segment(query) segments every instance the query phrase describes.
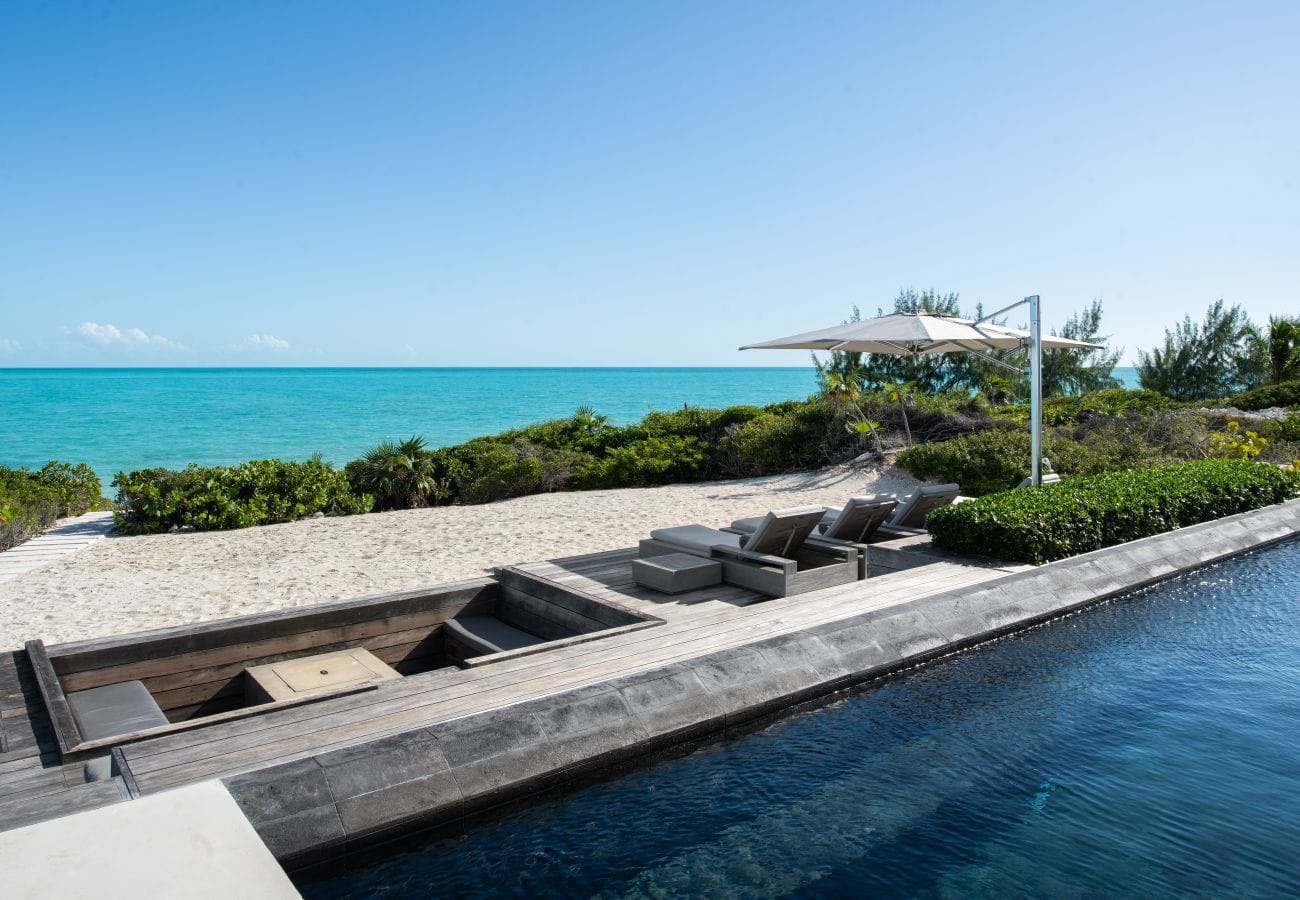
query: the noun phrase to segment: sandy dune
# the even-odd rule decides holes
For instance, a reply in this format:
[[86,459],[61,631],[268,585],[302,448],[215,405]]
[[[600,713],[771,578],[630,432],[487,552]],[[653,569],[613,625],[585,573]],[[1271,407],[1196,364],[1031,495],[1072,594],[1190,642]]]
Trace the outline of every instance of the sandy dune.
[[679,486],[538,495],[490,504],[320,519],[235,531],[110,538],[0,586],[0,647],[12,648],[35,636],[49,643],[195,622],[476,577],[495,566],[632,546],[653,528],[692,522],[717,526],[773,508],[808,505],[839,505],[850,495],[880,492],[909,493],[917,481],[894,468],[837,467],[809,473]]

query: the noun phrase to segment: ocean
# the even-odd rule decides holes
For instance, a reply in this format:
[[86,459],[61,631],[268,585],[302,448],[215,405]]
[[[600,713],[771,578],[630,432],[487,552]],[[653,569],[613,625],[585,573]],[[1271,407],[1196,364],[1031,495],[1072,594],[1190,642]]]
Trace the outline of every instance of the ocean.
[[[145,467],[230,464],[257,458],[305,459],[315,453],[340,466],[382,440],[421,435],[434,447],[570,414],[581,405],[589,405],[618,425],[636,421],[652,410],[673,410],[685,405],[715,407],[806,398],[817,389],[812,367],[759,368],[420,368],[0,369],[0,466],[38,467],[51,459],[89,463],[101,477],[107,493],[114,473]],[[1116,370],[1128,382],[1134,381],[1132,370]]]
[[496,368],[0,369],[0,465],[37,467],[52,459],[89,463],[107,487],[115,473],[144,467],[230,464],[256,458],[303,459],[316,453],[341,466],[381,440],[421,435],[435,447],[536,422],[568,416],[584,403],[619,425],[636,421],[652,410],[767,403],[807,397],[817,389],[813,368]]

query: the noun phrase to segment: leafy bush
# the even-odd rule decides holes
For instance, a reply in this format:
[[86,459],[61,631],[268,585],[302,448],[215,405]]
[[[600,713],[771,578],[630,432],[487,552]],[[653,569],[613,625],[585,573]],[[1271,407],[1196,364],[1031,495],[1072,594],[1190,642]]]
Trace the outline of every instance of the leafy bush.
[[1213,458],[1238,459],[1255,459],[1267,446],[1269,442],[1252,430],[1242,431],[1237,421],[1230,421],[1222,431],[1213,433],[1209,436],[1206,447],[1206,455]]
[[1274,423],[1271,430],[1270,436],[1275,440],[1291,442],[1300,442],[1300,414],[1290,413],[1281,420]]
[[114,480],[117,492],[116,520],[118,529],[128,534],[150,534],[185,528],[200,530],[221,530],[292,521],[320,512],[333,516],[369,512],[374,504],[373,496],[352,494],[346,474],[315,458],[304,462],[257,460],[226,467],[200,467],[194,464],[181,471],[158,468],[119,473]]
[[639,487],[652,485],[696,481],[706,477],[709,454],[707,445],[698,437],[668,434],[660,436],[654,436],[620,447],[608,449],[604,457],[589,464],[582,476],[582,485],[588,487]]
[[91,468],[84,464],[71,464],[51,461],[37,471],[0,467],[0,551],[23,542],[51,525],[57,518],[79,515],[93,509],[105,509],[108,504],[102,496],[100,481]]
[[811,468],[860,451],[860,439],[849,434],[841,425],[841,416],[831,404],[823,401],[812,401],[805,403],[774,404],[736,430],[728,438],[744,473],[749,474],[763,474]]
[[1300,407],[1300,381],[1288,381],[1275,384],[1256,387],[1233,395],[1228,398],[1228,403],[1232,406],[1245,411],[1253,411],[1277,407],[1286,407],[1295,408]]
[[[918,445],[900,454],[896,464],[921,479],[960,483],[964,494],[975,496],[1006,490],[1015,486],[1030,474],[1030,436],[1023,430],[995,429],[945,441]],[[1044,434],[1044,453],[1052,462],[1055,472],[1071,475],[1098,471],[1108,467],[1109,459],[1099,457],[1083,444],[1068,438]]]
[[[1179,404],[1154,390],[1113,388],[1075,396],[1064,396],[1048,398],[1043,402],[1043,421],[1045,425],[1058,426],[1084,423],[1098,417],[1110,417],[1168,409]],[[1028,404],[995,407],[994,412],[1001,418],[1019,422],[1028,422],[1030,411]]]
[[1160,467],[1074,478],[1043,488],[1013,490],[938,509],[926,519],[936,546],[950,551],[1039,564],[1284,501],[1300,495],[1300,473],[1242,460],[1197,460]]
[[523,441],[508,444],[485,438],[474,440],[450,449],[454,460],[452,470],[458,497],[463,502],[473,504],[490,502],[540,492],[542,484],[542,466],[537,448]]

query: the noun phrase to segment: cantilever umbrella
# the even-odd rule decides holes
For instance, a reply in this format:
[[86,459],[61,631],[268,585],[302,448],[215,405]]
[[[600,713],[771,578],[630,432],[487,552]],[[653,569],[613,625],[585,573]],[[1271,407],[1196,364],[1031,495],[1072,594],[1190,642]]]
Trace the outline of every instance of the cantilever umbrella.
[[[1024,371],[987,355],[988,350],[1024,348],[1028,351],[1031,392],[1031,468],[1033,485],[1041,484],[1041,348],[1095,350],[1099,345],[1058,337],[1041,335],[1039,298],[1035,294],[977,321],[920,313],[897,313],[743,346],[739,349],[794,349],[863,352],[908,356],[954,352],[976,352],[1002,366],[1018,372]],[[1025,331],[994,324],[989,320],[1024,303],[1030,306],[1030,331]]]

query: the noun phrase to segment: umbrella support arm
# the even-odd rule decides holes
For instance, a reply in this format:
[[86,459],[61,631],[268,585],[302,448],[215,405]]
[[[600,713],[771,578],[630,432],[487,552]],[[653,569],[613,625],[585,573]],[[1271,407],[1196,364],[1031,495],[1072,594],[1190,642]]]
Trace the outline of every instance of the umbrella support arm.
[[1028,374],[1028,369],[1017,366],[1006,362],[986,352],[972,350],[967,352],[980,357],[992,364],[1020,375]]

